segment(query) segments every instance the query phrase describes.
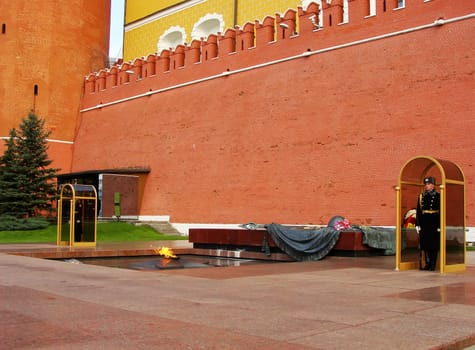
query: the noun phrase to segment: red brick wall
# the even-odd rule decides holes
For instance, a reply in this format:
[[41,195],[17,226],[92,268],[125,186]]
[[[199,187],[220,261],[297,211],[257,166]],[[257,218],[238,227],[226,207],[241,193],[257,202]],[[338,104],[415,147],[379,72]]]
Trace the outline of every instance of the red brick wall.
[[[464,170],[466,178],[468,226],[475,225],[473,184],[475,143],[471,137],[475,112],[475,39],[473,32],[474,18],[443,25],[241,72],[97,109],[84,111],[75,144],[72,171],[109,168],[150,167],[141,208],[140,215],[169,215],[172,222],[218,223],[269,222],[308,224],[326,224],[333,215],[343,215],[356,224],[395,225],[395,191],[400,169],[408,159],[420,154],[454,161]],[[437,0],[426,2],[409,0],[406,9],[388,11],[368,19],[356,18],[348,24],[311,32],[200,64],[186,67],[99,92],[85,95],[83,104],[88,107],[171,85],[300,53],[308,48],[314,50],[431,23],[439,17],[452,18],[475,11],[473,2]],[[362,0],[349,3],[354,8]]]
[[[50,139],[70,142],[74,140],[83,89],[83,78],[89,71],[99,69],[107,63],[108,57],[110,13],[110,0],[89,1],[75,0],[40,1],[16,0],[14,1],[2,1],[1,6],[0,24],[5,24],[5,33],[0,33],[0,137],[7,137],[13,127],[18,128],[22,119],[27,117],[29,112],[33,111],[41,118],[45,120],[45,129],[51,131]],[[72,147],[66,143],[50,143],[50,158],[55,160],[53,166],[59,167],[65,172],[69,172]],[[0,154],[3,154],[4,142],[0,140]],[[35,84],[37,88],[35,97]]]

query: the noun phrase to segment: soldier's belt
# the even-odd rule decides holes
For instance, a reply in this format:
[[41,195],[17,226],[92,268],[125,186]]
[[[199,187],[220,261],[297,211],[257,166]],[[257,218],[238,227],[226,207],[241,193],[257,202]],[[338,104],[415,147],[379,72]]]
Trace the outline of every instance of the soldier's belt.
[[423,209],[422,214],[434,214],[439,213],[439,210],[424,210]]

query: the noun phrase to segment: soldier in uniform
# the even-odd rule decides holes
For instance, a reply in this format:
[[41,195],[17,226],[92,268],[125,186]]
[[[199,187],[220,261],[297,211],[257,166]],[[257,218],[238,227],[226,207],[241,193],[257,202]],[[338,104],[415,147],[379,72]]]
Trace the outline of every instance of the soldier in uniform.
[[434,271],[436,266],[438,254],[440,247],[440,193],[435,190],[436,181],[434,177],[431,176],[424,178],[424,190],[419,196],[416,214],[416,229],[420,238],[420,249],[424,252],[425,261],[424,270],[429,270]]

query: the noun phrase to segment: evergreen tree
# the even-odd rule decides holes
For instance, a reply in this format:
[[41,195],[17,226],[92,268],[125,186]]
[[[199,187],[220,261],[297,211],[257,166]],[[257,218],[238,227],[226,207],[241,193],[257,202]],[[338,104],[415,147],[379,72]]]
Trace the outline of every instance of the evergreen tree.
[[7,149],[0,159],[0,215],[11,215],[19,218],[35,216],[46,210],[51,210],[53,201],[56,197],[56,185],[55,181],[57,169],[49,167],[52,162],[47,156],[47,138],[51,132],[44,131],[44,120],[39,119],[35,114],[30,113],[27,118],[23,119],[19,127],[19,131],[13,128],[10,132],[10,137],[6,142]]
[[6,150],[4,154],[0,159],[0,215],[23,216],[27,214],[27,209],[24,202],[26,198],[25,194],[21,190],[20,183],[25,181],[24,178],[24,172],[19,167],[19,157],[18,150],[15,143],[17,139],[17,132],[15,128],[9,132],[9,139],[6,140]]

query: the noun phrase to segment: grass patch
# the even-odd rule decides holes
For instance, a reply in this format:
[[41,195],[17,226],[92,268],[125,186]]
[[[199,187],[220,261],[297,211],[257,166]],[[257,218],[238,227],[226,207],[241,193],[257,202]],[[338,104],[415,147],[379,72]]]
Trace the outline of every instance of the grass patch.
[[[134,241],[167,240],[188,240],[187,236],[164,235],[156,231],[148,225],[135,225],[123,222],[109,222],[107,223],[97,223],[97,242],[111,242]],[[22,231],[0,231],[0,243],[56,243],[56,224],[43,229]]]
[[136,225],[120,222],[113,222],[111,223],[98,223],[97,228],[97,240],[100,242],[132,241],[166,240],[187,240],[188,236],[165,235],[158,232],[148,225]]

